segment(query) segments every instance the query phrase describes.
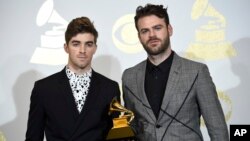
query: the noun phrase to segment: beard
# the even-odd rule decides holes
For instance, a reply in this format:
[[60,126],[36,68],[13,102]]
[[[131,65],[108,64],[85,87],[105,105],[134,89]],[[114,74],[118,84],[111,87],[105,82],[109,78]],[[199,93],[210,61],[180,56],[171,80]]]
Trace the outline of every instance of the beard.
[[161,44],[156,47],[152,47],[154,48],[148,46],[148,43],[152,40],[161,40],[157,38],[156,37],[149,40],[145,43],[142,43],[142,45],[147,53],[150,55],[158,55],[164,52],[168,49],[170,43],[170,39],[167,35],[167,37],[163,39]]

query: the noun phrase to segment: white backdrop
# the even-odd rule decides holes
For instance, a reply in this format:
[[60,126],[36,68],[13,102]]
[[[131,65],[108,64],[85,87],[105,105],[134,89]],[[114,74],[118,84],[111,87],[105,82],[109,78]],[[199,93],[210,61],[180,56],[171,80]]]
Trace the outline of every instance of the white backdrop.
[[[29,100],[34,81],[59,71],[63,68],[67,60],[67,56],[63,51],[64,36],[65,26],[74,18],[81,16],[88,16],[94,23],[99,32],[98,45],[98,49],[93,61],[93,68],[97,71],[120,83],[122,73],[125,69],[134,65],[146,58],[146,55],[137,39],[137,34],[134,27],[133,18],[136,7],[147,3],[162,4],[168,7],[170,21],[173,27],[174,33],[171,39],[172,48],[181,56],[205,63],[209,66],[210,72],[216,85],[226,118],[228,126],[231,124],[250,124],[250,113],[248,109],[250,105],[249,85],[250,81],[250,66],[248,53],[250,52],[250,20],[249,16],[250,10],[250,0],[187,0],[183,1],[179,0],[111,0],[100,1],[94,0],[30,0],[26,1],[16,0],[2,0],[0,3],[0,47],[1,51],[0,60],[0,141],[4,138],[8,141],[17,141],[24,140],[26,129],[27,119],[30,101]],[[206,128],[202,126],[205,140],[209,140]]]

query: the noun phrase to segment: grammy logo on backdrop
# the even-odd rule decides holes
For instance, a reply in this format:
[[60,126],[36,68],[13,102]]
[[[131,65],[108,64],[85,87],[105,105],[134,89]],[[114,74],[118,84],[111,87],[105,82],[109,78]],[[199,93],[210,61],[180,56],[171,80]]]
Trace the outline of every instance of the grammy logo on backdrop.
[[64,40],[64,34],[67,27],[68,22],[62,17],[60,15],[54,8],[54,1],[52,0],[46,0],[41,7],[38,12],[37,16],[36,23],[39,27],[53,25],[52,29],[48,31],[47,31],[42,35],[40,40],[41,42],[40,46],[36,48],[30,60],[30,63],[36,64],[53,65],[62,65],[67,63],[67,54],[64,50],[63,45],[65,41]]
[[113,126],[111,130],[110,130],[106,139],[108,140],[119,139],[134,137],[134,133],[132,129],[129,125],[130,123],[134,118],[134,113],[131,111],[127,109],[120,104],[117,99],[114,98],[111,103],[110,106],[109,112],[108,114],[110,115],[115,112],[117,112],[119,113],[119,117],[117,118],[113,118]]

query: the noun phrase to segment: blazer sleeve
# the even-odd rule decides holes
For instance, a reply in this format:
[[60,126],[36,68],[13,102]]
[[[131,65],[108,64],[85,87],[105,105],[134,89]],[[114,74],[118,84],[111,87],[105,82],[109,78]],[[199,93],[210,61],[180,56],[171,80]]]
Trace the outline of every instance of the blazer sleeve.
[[45,115],[43,106],[42,102],[41,93],[42,93],[40,89],[39,91],[39,86],[37,82],[36,82],[32,91],[31,97],[30,99],[31,103],[30,104],[30,108],[29,112],[27,129],[26,133],[26,137],[25,141],[43,141],[44,135],[45,119]]
[[211,77],[207,66],[203,64],[199,72],[196,85],[197,91],[198,103],[200,107],[201,113],[204,119],[211,141],[229,141],[229,138],[227,126],[222,108],[219,100],[217,95],[216,88],[213,82]]
[[[130,74],[128,69],[127,69],[123,72],[122,79],[122,91],[123,95],[124,105],[128,110],[132,110],[132,112],[136,112],[134,111],[133,110],[133,106],[131,102],[130,103],[129,93],[130,93],[128,89],[127,84],[128,83],[127,80],[129,78],[129,74]],[[130,126],[136,135],[137,134],[138,134],[137,128],[139,127],[136,125],[137,121],[136,123],[136,118],[135,118],[131,121]]]

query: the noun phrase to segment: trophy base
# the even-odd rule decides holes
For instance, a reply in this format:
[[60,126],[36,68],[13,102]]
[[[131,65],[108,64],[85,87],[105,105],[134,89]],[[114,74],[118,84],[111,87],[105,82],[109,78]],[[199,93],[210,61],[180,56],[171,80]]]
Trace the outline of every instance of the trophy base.
[[134,137],[134,133],[131,128],[132,127],[126,126],[128,127],[114,128],[113,128],[110,130],[106,139],[109,140],[125,139],[129,138]]
[[115,139],[107,140],[110,141],[139,141],[134,137],[129,137],[127,138]]

